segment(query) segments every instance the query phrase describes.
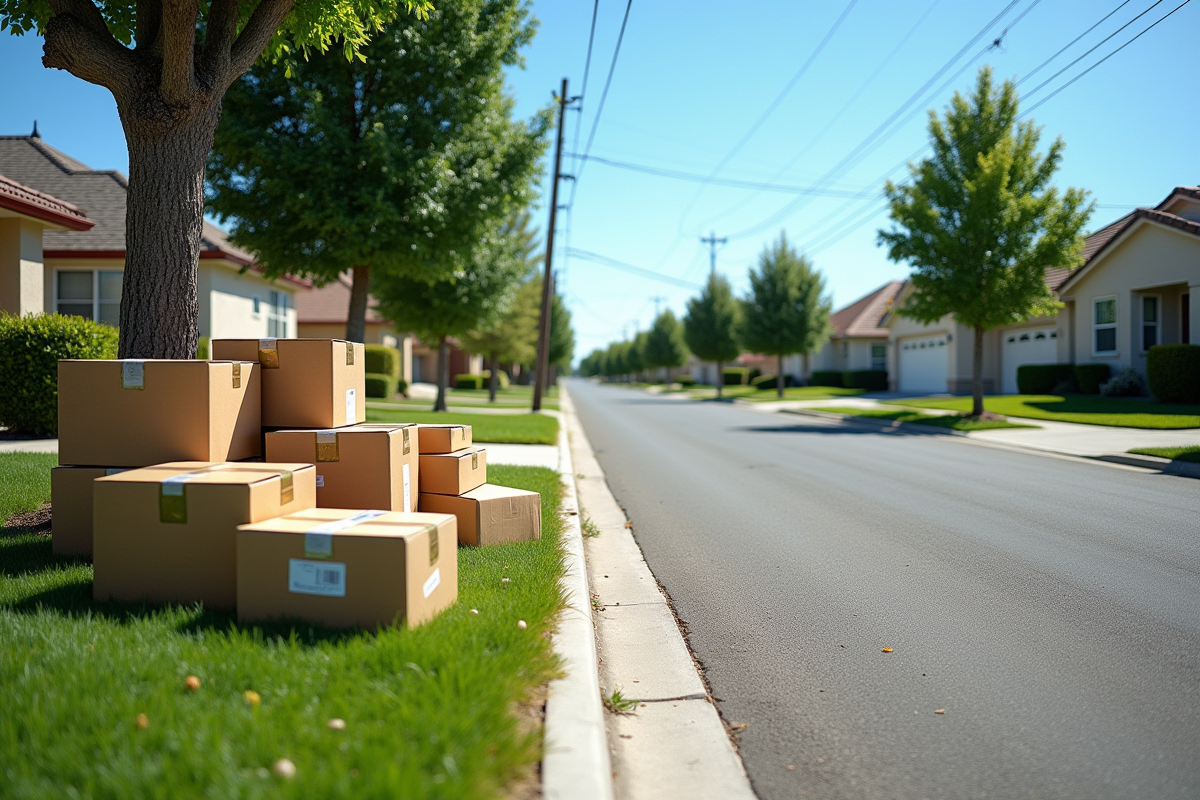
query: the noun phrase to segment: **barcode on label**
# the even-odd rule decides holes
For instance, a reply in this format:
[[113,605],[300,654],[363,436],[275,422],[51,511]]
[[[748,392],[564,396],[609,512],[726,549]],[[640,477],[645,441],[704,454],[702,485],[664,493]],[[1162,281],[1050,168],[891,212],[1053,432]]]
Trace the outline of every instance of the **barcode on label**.
[[325,484],[323,475],[316,475],[316,488],[323,488]]
[[316,562],[299,559],[289,559],[289,591],[293,593],[326,596],[344,597],[346,592],[346,565],[342,563]]

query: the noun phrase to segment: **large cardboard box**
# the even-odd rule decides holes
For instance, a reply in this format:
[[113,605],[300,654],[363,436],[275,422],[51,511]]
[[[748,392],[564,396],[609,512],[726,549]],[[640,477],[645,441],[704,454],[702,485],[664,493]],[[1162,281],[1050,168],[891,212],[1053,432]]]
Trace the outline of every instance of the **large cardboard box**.
[[202,602],[209,607],[232,609],[236,608],[236,527],[311,508],[315,505],[315,470],[311,464],[177,462],[123,472],[95,480],[93,522],[94,598],[98,601]]
[[316,509],[239,527],[237,550],[238,572],[238,619],[243,622],[291,619],[333,627],[379,627],[396,622],[412,626],[430,619],[456,601],[458,584],[456,522],[453,515]]
[[267,432],[265,439],[266,460],[270,462],[312,462],[316,467],[317,507],[372,509],[412,512],[417,510],[418,475],[418,427],[410,424],[365,424],[330,430],[288,430]]
[[235,461],[260,455],[260,369],[257,363],[191,360],[63,360],[58,362],[58,427],[60,464],[78,466],[141,467],[169,461]]
[[318,428],[340,427],[366,421],[365,390],[364,345],[335,339],[213,339],[209,345],[214,359],[239,359],[259,362],[262,368],[262,425],[267,427]]
[[93,480],[127,470],[120,468],[60,466],[51,470],[52,518],[52,549],[54,554],[62,556],[91,555],[93,551]]
[[441,454],[450,453],[467,447],[472,444],[472,429],[470,425],[426,424],[421,424],[420,450],[421,454]]
[[460,496],[424,493],[419,496],[419,511],[452,514],[457,518],[458,540],[461,545],[486,546],[539,539],[541,534],[541,499],[539,493],[489,484],[485,484]]
[[486,453],[483,447],[474,446],[445,454],[420,454],[420,492],[453,495],[461,495],[486,483]]

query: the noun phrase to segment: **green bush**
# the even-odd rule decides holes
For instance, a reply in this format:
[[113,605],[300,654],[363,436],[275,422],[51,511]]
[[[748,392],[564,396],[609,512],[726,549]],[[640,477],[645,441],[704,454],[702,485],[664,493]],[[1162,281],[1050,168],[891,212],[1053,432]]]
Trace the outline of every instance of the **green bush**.
[[[507,373],[503,370],[498,370],[498,388],[503,390],[510,388],[510,379]],[[491,370],[484,370],[482,374],[482,388],[487,388],[490,384]]]
[[1170,344],[1151,347],[1147,355],[1147,380],[1150,391],[1159,401],[1166,403],[1200,403],[1200,345],[1192,344]]
[[[773,390],[777,389],[777,382],[776,375],[772,374],[758,376],[752,380],[752,385],[759,390]],[[791,375],[785,375],[784,384],[785,388],[795,385],[795,381]]]
[[762,370],[756,367],[752,367],[754,368],[750,368],[748,375],[747,383],[752,385],[754,381],[758,378],[762,376]]
[[396,348],[378,344],[365,344],[365,372],[369,374],[383,375],[398,379],[401,373],[401,352]]
[[725,367],[723,371],[723,385],[727,386],[736,385],[746,385],[749,380],[749,369],[744,367]]
[[198,341],[196,357],[197,360],[208,360],[210,357],[210,349],[209,344],[210,338],[201,336]]
[[396,393],[396,379],[389,375],[368,372],[365,376],[365,393],[367,398],[378,398],[391,399]]
[[111,359],[117,356],[118,333],[116,329],[80,317],[56,315],[38,315],[21,318],[0,313],[0,424],[17,433],[37,435],[53,435],[57,433],[57,362],[61,359]]
[[851,370],[842,373],[842,386],[846,388],[861,389],[868,391],[886,391],[888,387],[888,374],[886,370]]
[[403,394],[407,395],[408,382],[403,379],[398,379],[396,382],[396,389],[397,393]]
[[843,372],[839,371],[825,370],[816,370],[811,373],[810,383],[815,386],[838,387],[843,387]]
[[1074,373],[1076,381],[1082,394],[1099,395],[1100,386],[1109,379],[1111,370],[1109,364],[1079,364],[1074,367]]
[[691,376],[684,375],[679,377],[674,381],[682,387],[689,388],[696,385],[696,380]]
[[1074,383],[1074,365],[1068,364],[1037,364],[1035,365],[1022,365],[1017,367],[1017,383],[1019,394],[1043,395],[1055,394],[1055,389],[1064,383]]
[[485,385],[483,375],[460,374],[455,376],[455,388],[460,389],[472,389],[476,390],[483,389]]

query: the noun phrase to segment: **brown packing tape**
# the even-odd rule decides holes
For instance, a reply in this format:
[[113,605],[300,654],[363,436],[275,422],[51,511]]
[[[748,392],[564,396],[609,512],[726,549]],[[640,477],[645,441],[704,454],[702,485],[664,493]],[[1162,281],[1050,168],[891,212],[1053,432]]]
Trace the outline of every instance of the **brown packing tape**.
[[438,533],[438,529],[436,525],[428,525],[428,532],[430,543],[430,566],[434,566],[437,561],[439,553]]
[[280,502],[281,506],[287,505],[294,500],[294,482],[292,470],[280,472],[280,490],[281,498]]
[[338,433],[333,431],[315,433],[315,450],[317,462],[338,462],[340,459]]
[[[197,476],[219,470],[225,472],[250,471],[258,472],[258,469],[246,469],[240,470],[236,467],[227,467],[221,464],[174,476],[159,483],[160,522],[164,523],[187,524],[187,482]],[[294,499],[294,481],[293,472],[289,470],[281,470],[279,474],[280,484],[280,506],[290,504]],[[119,472],[126,470],[115,470]]]
[[479,467],[478,462],[478,452],[474,452],[471,454],[472,466],[472,470],[478,470]]
[[241,387],[241,363],[236,361],[232,363],[232,388],[237,389]]
[[405,427],[402,431],[402,455],[409,455],[411,451],[410,436],[409,428]]
[[279,362],[278,345],[276,339],[259,339],[258,359],[263,368],[268,369],[279,369]]
[[354,350],[355,350],[353,342],[346,342],[346,366],[353,366],[355,362]]

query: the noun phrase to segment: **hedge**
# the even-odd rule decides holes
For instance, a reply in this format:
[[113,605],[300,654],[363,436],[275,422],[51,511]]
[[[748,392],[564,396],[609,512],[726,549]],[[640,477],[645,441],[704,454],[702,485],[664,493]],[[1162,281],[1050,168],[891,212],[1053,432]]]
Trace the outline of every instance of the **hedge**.
[[17,433],[45,436],[57,434],[57,362],[61,359],[111,359],[117,356],[118,333],[116,329],[80,317],[56,315],[37,315],[22,318],[0,313],[0,424]]
[[[772,374],[769,374],[760,376],[752,380],[752,385],[760,390],[772,390],[777,389],[776,375]],[[784,383],[785,388],[796,385],[794,379],[790,374],[786,374]]]
[[825,370],[818,370],[811,373],[810,384],[816,386],[839,387],[843,387],[843,372],[839,371]]
[[[507,373],[503,370],[498,370],[498,388],[503,390],[510,388],[510,379]],[[484,370],[482,374],[483,380],[483,384],[482,388],[488,388],[490,385],[491,370]]]
[[690,376],[680,376],[674,381],[682,387],[687,388],[696,385],[696,380]]
[[383,375],[398,379],[401,373],[401,352],[396,348],[378,344],[365,344],[365,373]]
[[368,398],[378,398],[391,399],[397,392],[396,379],[390,375],[368,372],[365,376],[365,393]]
[[1108,364],[1102,363],[1100,364],[1080,364],[1075,366],[1074,373],[1076,381],[1082,394],[1098,395],[1101,385],[1109,379],[1111,370]]
[[886,370],[850,370],[842,373],[842,387],[854,389],[862,389],[868,391],[886,391],[888,387],[888,374]]
[[1017,367],[1017,382],[1018,390],[1021,394],[1038,395],[1051,395],[1062,383],[1074,383],[1075,367],[1071,364],[1038,364],[1034,365],[1022,365]]
[[210,356],[210,348],[209,346],[210,338],[201,336],[198,341],[196,357],[197,360],[209,360]]
[[1170,344],[1151,347],[1147,355],[1147,380],[1150,391],[1160,402],[1171,403],[1200,403],[1200,345],[1192,344]]
[[746,385],[749,381],[749,369],[744,367],[725,367],[723,373],[723,385],[727,386],[736,385]]
[[484,375],[459,374],[455,376],[455,388],[460,389],[484,389]]

